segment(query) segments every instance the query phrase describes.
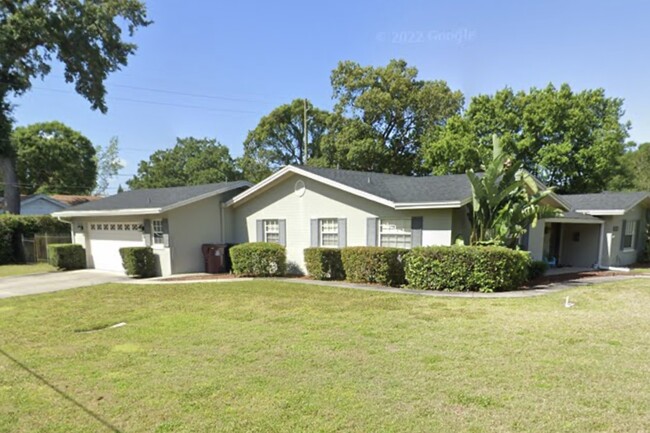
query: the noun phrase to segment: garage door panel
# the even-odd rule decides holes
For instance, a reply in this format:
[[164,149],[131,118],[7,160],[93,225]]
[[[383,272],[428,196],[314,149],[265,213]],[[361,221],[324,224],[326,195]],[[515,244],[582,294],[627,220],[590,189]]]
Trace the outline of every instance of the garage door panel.
[[140,223],[94,223],[90,225],[90,252],[92,259],[93,265],[95,269],[120,272],[124,272],[120,255],[119,250],[126,247],[137,247],[145,245],[143,241],[142,234],[139,230]]

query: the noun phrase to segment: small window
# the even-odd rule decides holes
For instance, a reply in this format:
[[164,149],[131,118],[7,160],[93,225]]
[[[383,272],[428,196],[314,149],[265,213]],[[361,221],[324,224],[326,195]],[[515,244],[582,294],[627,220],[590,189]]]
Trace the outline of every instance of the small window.
[[103,230],[108,231],[109,229],[109,224],[103,224]]
[[638,225],[639,221],[628,221],[625,227],[625,231],[623,241],[623,249],[634,249],[634,240],[636,236],[637,230]]
[[330,247],[335,248],[339,246],[339,234],[338,219],[319,219],[320,229],[320,247]]
[[411,248],[411,219],[381,219],[379,225],[379,235],[380,246],[388,247],[407,248]]
[[91,224],[91,225],[90,229],[93,230],[97,229],[96,228],[96,225],[95,224]]
[[280,239],[279,220],[264,220],[264,241],[271,243],[280,243]]
[[131,229],[132,231],[136,231],[141,230],[141,225],[139,224],[131,224]]
[[163,227],[162,220],[154,220],[153,219],[152,224],[153,244],[164,244],[163,231]]

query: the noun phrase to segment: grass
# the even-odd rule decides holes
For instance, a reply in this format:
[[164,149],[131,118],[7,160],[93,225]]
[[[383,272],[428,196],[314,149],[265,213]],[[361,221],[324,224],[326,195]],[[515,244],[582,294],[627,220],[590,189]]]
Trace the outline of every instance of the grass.
[[0,265],[0,278],[3,277],[23,275],[39,273],[54,272],[57,270],[55,268],[46,263],[38,263],[34,264],[27,264],[5,265]]
[[[650,431],[650,313],[650,280],[639,279],[524,299],[471,299],[418,297],[264,281],[168,286],[107,285],[43,295],[0,300],[0,351],[0,391],[0,432],[320,432],[339,431],[364,432],[633,432]],[[567,294],[576,305],[569,310],[563,306]],[[7,354],[34,372],[30,373],[8,358]],[[113,329],[105,327],[124,321],[128,325]]]

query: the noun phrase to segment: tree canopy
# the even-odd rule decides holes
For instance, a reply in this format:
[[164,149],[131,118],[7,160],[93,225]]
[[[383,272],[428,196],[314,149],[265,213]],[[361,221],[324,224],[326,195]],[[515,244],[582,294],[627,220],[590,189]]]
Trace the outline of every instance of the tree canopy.
[[106,147],[96,146],[97,178],[95,193],[101,195],[105,194],[109,186],[110,180],[117,175],[124,165],[119,156],[119,142],[117,137],[112,137]]
[[44,193],[49,194],[88,194],[96,187],[97,169],[96,151],[90,140],[77,131],[59,122],[45,122],[16,128],[12,135],[12,141],[17,157],[17,169],[20,192],[24,194]]
[[449,120],[446,125],[430,131],[424,151],[425,166],[434,174],[461,173],[469,169],[476,169],[491,155],[491,136],[496,133],[501,137],[506,151],[512,154],[515,159],[523,162],[523,167],[547,184],[555,186],[562,193],[600,192],[621,170],[618,158],[623,155],[630,125],[621,120],[623,114],[622,99],[607,97],[603,89],[588,90],[573,92],[568,84],[564,84],[558,89],[551,85],[543,89],[534,88],[527,92],[515,92],[509,88],[499,91],[494,95],[481,95],[473,98],[466,112]]
[[631,190],[650,191],[650,143],[644,143],[637,146],[634,142],[630,142],[628,151],[620,158],[620,164],[622,168],[621,173],[612,180],[609,185],[609,189],[616,190]]
[[130,189],[156,188],[204,184],[238,180],[242,178],[241,172],[236,169],[235,162],[231,156],[227,147],[220,144],[215,139],[187,137],[189,138],[178,138],[176,144],[173,148],[154,152],[147,161],[141,161],[138,167],[137,174],[126,182]]
[[[254,182],[260,181],[274,170],[287,164],[306,164],[309,159],[319,158],[322,138],[326,135],[331,114],[314,106],[311,102],[301,99],[296,99],[290,103],[279,106],[261,119],[255,129],[250,130],[244,143],[244,154],[239,163],[242,168],[247,179]],[[306,114],[308,148],[305,156],[304,130],[305,114]]]
[[124,29],[132,37],[137,28],[149,25],[144,3],[138,0],[104,0],[100,2],[77,0],[6,0],[0,9],[0,159],[5,178],[5,197],[8,211],[19,214],[20,206],[14,160],[15,153],[10,144],[12,106],[9,97],[21,95],[29,90],[33,79],[43,77],[50,72],[52,63],[58,60],[64,67],[64,77],[67,83],[74,83],[76,91],[90,102],[92,108],[104,112],[108,109],[105,100],[106,89],[104,83],[108,75],[126,65],[128,58],[136,51],[136,45],[123,39]]

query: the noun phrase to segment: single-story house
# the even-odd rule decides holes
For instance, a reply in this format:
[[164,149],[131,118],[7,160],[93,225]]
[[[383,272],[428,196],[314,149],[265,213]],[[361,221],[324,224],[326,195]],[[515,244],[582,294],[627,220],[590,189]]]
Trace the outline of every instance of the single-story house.
[[237,181],[195,186],[137,190],[123,192],[98,201],[90,202],[57,212],[52,215],[71,224],[73,242],[85,246],[88,268],[124,272],[119,251],[121,247],[152,246],[157,259],[158,274],[167,275],[204,271],[204,265],[201,245],[205,243],[221,243],[227,240],[224,223],[222,204],[250,186],[249,182]]
[[[25,195],[21,196],[21,215],[47,215],[57,211],[63,210],[73,206],[91,201],[101,200],[103,196],[75,195],[67,195],[57,194],[53,195],[39,194],[34,195]],[[4,209],[4,200],[0,198],[2,207]],[[0,210],[1,214],[5,210]]]
[[[203,269],[203,262],[199,251],[201,243],[212,242],[240,243],[259,241],[280,243],[286,247],[289,269],[295,272],[304,272],[303,250],[308,247],[387,246],[408,248],[431,245],[452,245],[459,238],[467,242],[470,234],[471,186],[465,175],[415,177],[301,166],[286,166],[253,187],[246,183],[230,183],[232,188],[216,195],[212,203],[219,203],[218,207],[198,207],[189,212],[178,210],[174,216],[161,207],[156,213],[167,217],[171,252],[162,259],[161,274],[166,275]],[[530,251],[534,259],[573,267],[620,266],[634,263],[642,250],[641,235],[649,218],[650,193],[604,193],[584,195],[549,195],[544,203],[563,211],[563,216],[539,222],[522,241],[522,246]],[[103,228],[123,218],[119,212],[127,211],[141,222],[153,217],[143,211],[147,197],[166,190],[133,190],[127,204],[114,197],[53,214],[72,221],[76,242],[86,245],[92,267],[118,270],[115,252],[125,242]],[[195,236],[179,239],[173,226],[184,227]],[[173,251],[181,241],[185,255]],[[90,209],[101,209],[102,214],[90,217]],[[145,227],[144,240],[137,239],[138,244],[145,244],[148,233]],[[101,237],[96,232],[98,222],[102,222]],[[118,200],[119,207],[108,206],[114,200]]]

